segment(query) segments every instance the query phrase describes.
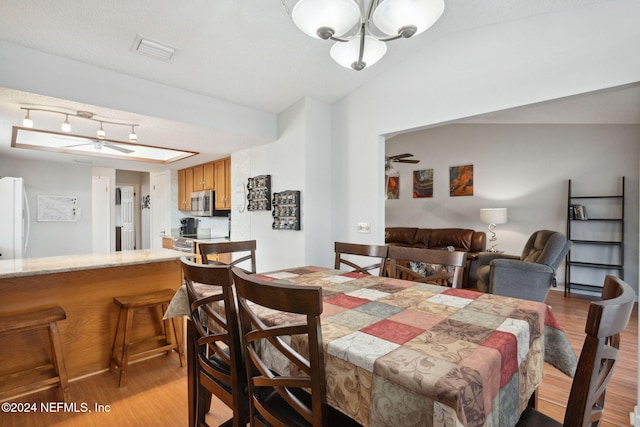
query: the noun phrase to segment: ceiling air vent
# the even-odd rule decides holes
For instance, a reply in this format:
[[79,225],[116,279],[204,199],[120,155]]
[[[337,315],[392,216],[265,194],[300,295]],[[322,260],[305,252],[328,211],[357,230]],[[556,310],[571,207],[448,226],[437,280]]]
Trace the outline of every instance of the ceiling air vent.
[[172,47],[144,37],[138,34],[133,44],[131,50],[138,53],[152,58],[169,62],[172,60],[176,53],[176,49]]

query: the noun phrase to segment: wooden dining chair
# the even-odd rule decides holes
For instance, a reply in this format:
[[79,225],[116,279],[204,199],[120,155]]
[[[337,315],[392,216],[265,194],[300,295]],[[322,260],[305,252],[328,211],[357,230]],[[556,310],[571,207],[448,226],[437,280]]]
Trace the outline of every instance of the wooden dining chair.
[[181,261],[184,280],[189,302],[191,318],[188,322],[188,366],[190,379],[189,400],[189,426],[197,426],[206,425],[205,418],[210,409],[212,393],[233,410],[233,418],[221,425],[237,427],[246,425],[248,421],[248,401],[245,370],[243,360],[236,305],[230,268],[226,266],[215,266],[195,263],[182,256]]
[[[377,274],[382,277],[385,273],[388,250],[388,246],[384,245],[372,245],[358,244],[339,242],[335,242],[335,264],[333,268],[338,269],[350,268],[352,272],[371,274],[371,271],[377,269]],[[352,257],[348,259],[342,255],[354,255],[368,257],[378,258],[378,262],[370,265],[362,266],[355,263]]]
[[[326,403],[324,356],[320,316],[323,310],[322,287],[282,284],[261,280],[237,268],[233,268],[233,276],[235,281],[241,329],[241,340],[244,351],[248,382],[250,420],[252,426],[270,426],[279,427],[302,426],[322,427],[333,426],[358,426],[356,422]],[[278,355],[270,354],[280,360],[286,360],[290,372],[275,373],[269,365],[262,350],[268,346]],[[287,323],[265,324],[256,311],[264,308],[277,311],[280,319],[287,319]]]
[[588,313],[585,329],[586,335],[571,388],[564,420],[562,424],[530,407],[526,408],[516,426],[522,427],[577,427],[598,426],[602,417],[605,398],[605,389],[612,376],[619,354],[620,334],[628,324],[635,301],[635,293],[630,286],[617,277],[608,275],[605,279],[601,302],[591,302]]
[[[248,241],[225,242],[211,243],[200,243],[198,246],[198,252],[201,256],[203,264],[224,264],[233,267],[238,265],[246,261],[250,261],[250,268],[246,268],[244,269],[252,273],[256,273],[256,259],[255,255],[256,247],[256,240],[250,240]],[[243,253],[247,253],[242,256],[228,262],[224,262],[219,259],[217,260],[212,259],[211,255],[229,254],[236,253]]]
[[[390,260],[391,277],[420,282],[429,283],[435,283],[456,288],[461,286],[463,275],[463,271],[466,260],[466,252],[429,249],[397,246],[390,245],[388,256]],[[412,262],[421,266],[424,272],[420,272],[419,269],[412,269],[410,263]]]

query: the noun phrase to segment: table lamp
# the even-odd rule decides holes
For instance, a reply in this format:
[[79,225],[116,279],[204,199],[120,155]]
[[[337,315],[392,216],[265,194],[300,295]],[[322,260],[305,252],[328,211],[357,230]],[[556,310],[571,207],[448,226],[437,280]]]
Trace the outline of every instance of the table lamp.
[[497,224],[503,224],[507,223],[507,208],[484,208],[480,210],[480,221],[484,224],[488,224],[489,231],[492,235],[489,240],[490,244],[490,249],[489,247],[488,252],[497,252],[496,245],[497,240],[495,231],[494,231]]

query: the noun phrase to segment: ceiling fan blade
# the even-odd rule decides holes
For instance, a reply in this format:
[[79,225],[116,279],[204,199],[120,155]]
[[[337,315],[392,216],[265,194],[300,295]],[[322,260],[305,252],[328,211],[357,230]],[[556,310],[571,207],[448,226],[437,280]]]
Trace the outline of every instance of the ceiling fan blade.
[[418,163],[421,161],[419,160],[395,160],[395,162],[402,163],[411,163],[413,164]]
[[91,143],[81,143],[83,144],[78,144],[63,146],[63,148],[71,148],[76,147],[90,145],[94,145]]
[[408,157],[413,157],[414,155],[409,153],[405,153],[403,154],[391,156],[388,158],[391,160],[395,160],[402,159]]
[[106,142],[104,145],[104,146],[114,150],[119,151],[126,154],[129,154],[134,152],[134,150],[132,150],[110,143]]

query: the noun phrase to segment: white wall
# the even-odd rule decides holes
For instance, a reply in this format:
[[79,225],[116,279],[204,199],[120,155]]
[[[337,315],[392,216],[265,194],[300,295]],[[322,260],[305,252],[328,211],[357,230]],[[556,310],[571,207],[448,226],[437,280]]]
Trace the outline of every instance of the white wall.
[[[527,19],[448,35],[439,39],[423,51],[334,104],[333,113],[333,158],[336,174],[333,190],[334,222],[334,238],[355,241],[362,240],[354,225],[363,218],[371,218],[372,236],[379,242],[383,241],[385,219],[383,194],[384,172],[383,135],[421,128],[475,115],[635,82],[640,77],[640,55],[628,55],[637,49],[636,41],[640,38],[640,28],[633,16],[640,14],[640,3],[632,1],[611,1],[570,11],[538,16]],[[606,39],[593,22],[609,22]],[[465,153],[459,153],[461,164]]]
[[[30,223],[30,235],[27,250],[23,257],[28,258],[85,253],[90,253],[92,248],[91,229],[91,167],[26,161],[4,157],[0,157],[0,176],[10,176],[23,177],[31,214]],[[38,195],[51,196],[78,196],[78,208],[82,210],[80,220],[69,222],[37,222],[37,199]]]
[[[487,226],[479,222],[479,209],[489,207],[508,207],[508,223],[497,227],[498,249],[514,254],[519,254],[526,240],[534,230],[549,229],[566,233],[567,180],[572,178],[573,194],[588,194],[607,195],[620,194],[620,176],[626,176],[625,279],[636,288],[638,281],[638,160],[640,154],[640,126],[628,125],[509,125],[464,124],[448,125],[400,135],[387,141],[386,153],[390,155],[408,152],[420,160],[419,164],[394,163],[393,167],[400,172],[400,199],[385,201],[385,226],[458,227],[487,231]],[[449,166],[474,164],[474,195],[469,197],[449,197]],[[412,198],[413,170],[434,169],[434,198]],[[564,271],[562,267],[558,273],[559,283],[564,283]]]
[[243,196],[238,186],[247,184],[247,178],[260,175],[271,175],[271,193],[289,190],[299,190],[301,194],[301,230],[272,230],[273,219],[271,211],[251,211],[239,209],[237,200],[233,200],[232,223],[232,239],[255,239],[257,243],[257,270],[264,271],[309,264],[331,266],[333,257],[333,245],[330,220],[331,204],[331,175],[329,167],[331,153],[329,141],[331,113],[330,106],[314,99],[304,98],[279,115],[278,120],[279,137],[276,142],[236,154],[232,158],[232,189],[234,198]]

